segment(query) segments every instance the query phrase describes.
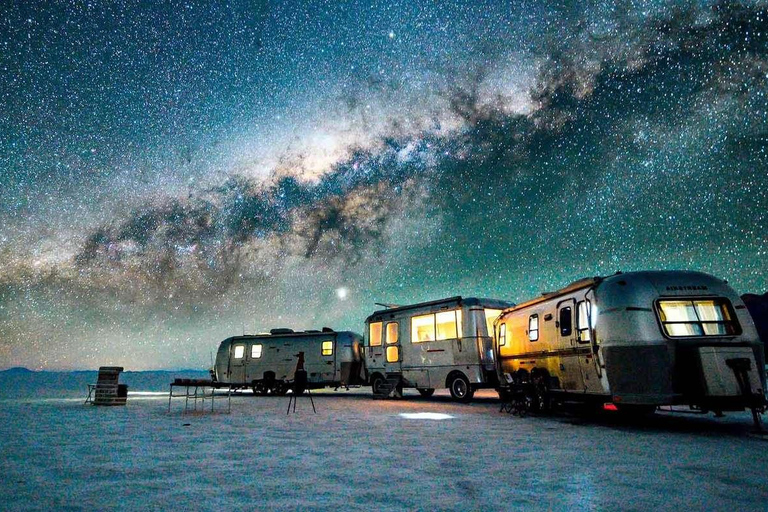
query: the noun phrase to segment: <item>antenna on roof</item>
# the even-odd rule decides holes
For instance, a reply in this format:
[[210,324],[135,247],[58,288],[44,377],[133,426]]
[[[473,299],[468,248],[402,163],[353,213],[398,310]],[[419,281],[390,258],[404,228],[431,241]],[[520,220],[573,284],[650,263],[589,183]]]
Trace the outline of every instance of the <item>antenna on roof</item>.
[[375,305],[381,306],[387,309],[389,309],[401,307],[400,305],[396,304],[389,304],[385,303],[375,302]]

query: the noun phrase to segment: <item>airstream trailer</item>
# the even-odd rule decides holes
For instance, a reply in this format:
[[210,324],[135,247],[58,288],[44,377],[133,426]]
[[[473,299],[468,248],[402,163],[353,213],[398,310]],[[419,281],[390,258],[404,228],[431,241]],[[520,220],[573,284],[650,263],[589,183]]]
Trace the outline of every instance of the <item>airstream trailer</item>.
[[354,332],[344,331],[337,332],[325,327],[322,331],[311,331],[295,332],[290,329],[274,329],[267,334],[236,336],[225,339],[219,345],[212,375],[216,382],[241,388],[252,388],[255,394],[285,394],[289,388],[288,382],[292,380],[297,362],[297,353],[304,352],[304,363],[310,388],[357,385],[364,383],[364,363],[360,349],[362,337]]
[[388,396],[393,393],[401,394],[403,387],[416,388],[424,396],[431,396],[437,388],[448,388],[453,398],[460,401],[470,401],[476,388],[498,387],[492,338],[494,321],[504,308],[510,307],[511,303],[493,299],[463,298],[458,296],[450,298],[406,306],[393,307],[375,312],[366,319],[365,361],[374,396]]
[[515,384],[526,383],[533,409],[547,407],[550,399],[593,400],[598,403],[612,402],[620,409],[650,412],[660,405],[686,405],[706,411],[741,410],[748,407],[761,409],[765,403],[765,381],[764,352],[747,309],[741,299],[725,281],[703,273],[688,271],[643,271],[584,279],[557,291],[505,310],[495,323],[500,379],[512,390]]

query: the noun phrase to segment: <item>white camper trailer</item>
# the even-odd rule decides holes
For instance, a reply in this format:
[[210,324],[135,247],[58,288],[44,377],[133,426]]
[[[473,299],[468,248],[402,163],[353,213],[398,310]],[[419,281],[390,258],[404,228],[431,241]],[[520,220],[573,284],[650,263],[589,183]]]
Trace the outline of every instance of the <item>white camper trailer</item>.
[[494,388],[498,386],[492,338],[493,323],[502,310],[510,306],[509,302],[491,299],[453,297],[445,299],[377,311],[366,319],[365,361],[374,396],[388,396],[392,393],[401,393],[403,387],[416,388],[424,396],[431,396],[437,388],[448,388],[453,398],[460,401],[469,401],[477,388]]
[[215,382],[240,388],[252,388],[255,394],[285,394],[288,390],[297,365],[297,353],[303,352],[309,387],[344,386],[364,384],[364,364],[360,348],[363,338],[356,333],[323,328],[323,331],[311,331],[295,332],[290,329],[274,329],[268,334],[237,336],[228,338],[220,343],[212,373]]
[[504,311],[496,322],[497,354],[501,381],[509,384],[508,390],[512,393],[516,384],[527,384],[533,409],[547,408],[550,400],[591,400],[600,404],[610,402],[624,410],[651,411],[657,406],[680,404],[711,411],[741,410],[747,407],[763,408],[765,383],[764,352],[750,316],[741,299],[725,281],[703,273],[687,271],[643,271],[585,279]]

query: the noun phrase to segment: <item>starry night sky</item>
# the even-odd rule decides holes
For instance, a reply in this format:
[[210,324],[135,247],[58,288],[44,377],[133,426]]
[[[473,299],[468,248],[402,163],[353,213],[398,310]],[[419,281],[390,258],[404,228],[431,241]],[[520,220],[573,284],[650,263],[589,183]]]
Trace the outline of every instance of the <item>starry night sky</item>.
[[522,301],[581,277],[642,269],[694,268],[728,279],[739,293],[768,290],[768,5],[764,2],[671,2],[335,1],[280,2],[258,1],[211,5],[207,2],[10,2],[0,11],[0,365],[64,370],[119,363],[129,369],[206,367],[219,341],[230,335],[281,327],[361,330],[376,301],[401,304],[461,294]]

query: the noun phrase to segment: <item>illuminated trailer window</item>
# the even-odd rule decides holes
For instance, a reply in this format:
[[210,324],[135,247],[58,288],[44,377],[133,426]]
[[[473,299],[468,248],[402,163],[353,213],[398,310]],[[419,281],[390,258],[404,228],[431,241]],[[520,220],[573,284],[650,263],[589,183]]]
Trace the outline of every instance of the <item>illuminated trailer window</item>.
[[494,323],[501,313],[503,311],[499,309],[490,309],[486,308],[484,311],[486,322],[486,335],[492,338],[494,331]]
[[369,329],[369,345],[372,347],[377,346],[381,346],[382,342],[382,322],[375,322],[370,324]]
[[733,335],[740,334],[741,330],[727,299],[721,298],[714,299],[694,299],[690,300],[670,299],[659,300],[657,304],[657,312],[665,334],[671,337],[695,337]]
[[414,316],[411,320],[411,343],[417,343],[435,341],[440,341],[460,338],[462,331],[462,311],[459,309],[439,313]]

